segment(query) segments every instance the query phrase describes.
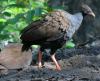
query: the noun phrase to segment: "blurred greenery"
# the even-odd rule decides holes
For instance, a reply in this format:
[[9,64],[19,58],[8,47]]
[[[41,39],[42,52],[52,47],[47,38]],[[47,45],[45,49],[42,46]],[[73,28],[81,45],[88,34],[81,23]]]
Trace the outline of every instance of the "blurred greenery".
[[20,35],[20,31],[25,27],[31,22],[36,20],[41,19],[43,14],[47,14],[49,10],[49,8],[47,4],[47,0],[0,0],[0,42],[3,41],[16,42],[20,42],[20,38],[19,40]]
[[65,48],[74,48],[75,47],[75,43],[74,45],[72,38],[71,40],[67,41],[65,45]]

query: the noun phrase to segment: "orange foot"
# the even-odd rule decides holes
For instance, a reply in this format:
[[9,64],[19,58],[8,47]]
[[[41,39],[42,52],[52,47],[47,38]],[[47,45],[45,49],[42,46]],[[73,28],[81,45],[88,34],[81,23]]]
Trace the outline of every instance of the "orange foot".
[[55,57],[55,54],[54,54],[50,56],[52,57],[51,58],[56,66],[56,70],[59,71],[61,71],[61,68],[57,61]]

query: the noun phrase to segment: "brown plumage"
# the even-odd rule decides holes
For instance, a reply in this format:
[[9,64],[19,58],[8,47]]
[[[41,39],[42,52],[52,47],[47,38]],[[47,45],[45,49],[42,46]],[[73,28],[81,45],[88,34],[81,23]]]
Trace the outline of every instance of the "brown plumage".
[[[40,45],[47,41],[53,41],[59,39],[63,34],[66,29],[67,26],[68,28],[69,22],[68,24],[67,20],[64,19],[64,15],[62,11],[56,11],[52,12],[48,15],[44,18],[46,19],[39,20],[34,22],[35,23],[32,22],[28,27],[23,30],[22,29],[22,34],[21,38],[23,43],[25,42],[26,45],[26,40],[28,44],[32,42],[34,44],[39,44]],[[31,32],[33,33],[30,33]]]
[[21,35],[21,39],[23,44],[22,51],[26,51],[32,46],[30,45],[36,44],[42,46],[40,47],[39,58],[39,67],[41,67],[41,52],[43,52],[45,48],[46,49],[51,49],[51,52],[50,52],[52,60],[53,60],[56,65],[57,69],[60,70],[61,70],[61,69],[57,62],[55,58],[55,54],[54,54],[57,49],[62,47],[65,43],[68,40],[72,37],[75,32],[79,28],[84,17],[88,15],[95,16],[92,10],[91,9],[91,8],[84,4],[84,5],[81,6],[82,10],[81,8],[80,12],[72,15],[67,12],[63,10],[56,10],[46,15],[43,19],[33,22],[25,28],[22,30]]

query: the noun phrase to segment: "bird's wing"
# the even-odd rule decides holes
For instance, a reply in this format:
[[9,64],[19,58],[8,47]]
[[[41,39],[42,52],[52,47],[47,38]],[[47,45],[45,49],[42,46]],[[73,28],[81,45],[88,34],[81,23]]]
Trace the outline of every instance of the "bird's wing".
[[62,35],[68,28],[70,24],[69,20],[66,18],[65,17],[64,13],[66,12],[60,11],[59,10],[57,11],[51,12],[51,13],[47,15],[44,19],[34,22],[22,30],[21,34],[21,38],[22,40],[31,41],[35,41],[45,39],[49,41],[52,41],[57,39],[62,36]]
[[[21,37],[19,37],[23,40],[24,40],[28,41],[26,40],[30,41],[37,40],[41,38],[42,38],[42,36],[43,32],[38,31],[42,29],[39,28],[43,27],[43,23],[45,23],[44,20],[38,20],[31,23],[31,24],[24,28],[21,32]],[[43,36],[44,36],[44,35],[43,34]]]

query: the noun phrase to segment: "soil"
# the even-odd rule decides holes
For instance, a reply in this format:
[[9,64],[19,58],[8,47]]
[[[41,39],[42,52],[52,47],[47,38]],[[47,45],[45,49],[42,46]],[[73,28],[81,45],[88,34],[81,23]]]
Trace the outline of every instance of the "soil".
[[[16,70],[9,70],[9,73],[6,75],[1,75],[0,77],[0,81],[100,81],[100,47],[90,47],[88,48],[81,48],[65,49],[61,49],[56,52],[56,56],[60,65],[61,65],[62,69],[61,71],[57,71],[55,70],[55,66],[49,58],[48,60],[49,56],[50,55],[46,55],[44,58],[45,63],[44,64],[45,68],[44,66],[42,69],[38,69],[37,65],[33,65],[29,66],[29,68],[18,71]],[[33,60],[35,61],[34,58]]]

